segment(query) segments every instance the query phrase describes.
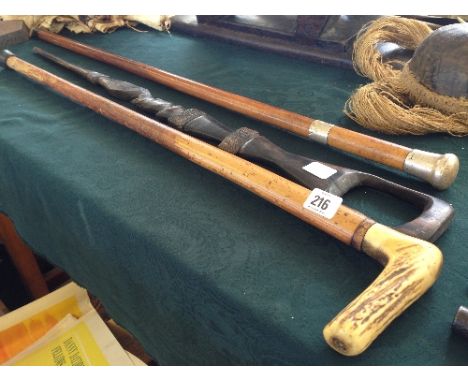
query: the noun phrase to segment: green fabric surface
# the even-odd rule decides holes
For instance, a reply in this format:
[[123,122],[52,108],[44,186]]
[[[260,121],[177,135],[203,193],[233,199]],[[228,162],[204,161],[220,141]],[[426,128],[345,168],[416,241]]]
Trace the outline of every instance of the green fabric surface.
[[[430,151],[456,153],[462,162],[459,177],[449,190],[438,193],[418,180],[338,151],[302,139],[116,69],[34,39],[10,49],[20,57],[84,87],[103,94],[102,90],[32,54],[32,46],[39,46],[77,64],[147,87],[154,95],[185,106],[201,108],[231,127],[247,126],[256,129],[276,143],[301,155],[372,173],[440,197],[454,204],[457,216],[448,231],[436,243],[446,256],[442,272],[435,286],[403,314],[362,355],[352,358],[341,356],[326,345],[321,329],[378,275],[382,267],[375,261],[330,237],[241,188],[185,160],[125,128],[81,107],[9,70],[0,72],[0,210],[11,216],[22,238],[38,253],[65,270],[72,278],[100,299],[112,317],[135,335],[149,353],[164,365],[210,364],[345,365],[423,365],[468,364],[468,341],[451,334],[450,324],[459,305],[468,305],[467,207],[465,192],[468,184],[467,139],[441,135],[418,137],[384,137],[393,142]],[[358,131],[364,131],[343,116],[342,110],[345,100],[364,79],[351,72],[214,41],[193,38],[178,34],[121,30],[109,35],[75,36],[77,40],[121,54],[186,77]],[[345,203],[386,224],[398,224],[417,214],[415,207],[369,189],[361,189],[344,196]]]

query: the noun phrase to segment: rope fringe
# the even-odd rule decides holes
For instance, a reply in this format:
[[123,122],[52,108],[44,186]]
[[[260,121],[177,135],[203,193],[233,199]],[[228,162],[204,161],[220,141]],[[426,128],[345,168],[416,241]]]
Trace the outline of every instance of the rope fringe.
[[[393,42],[405,48],[414,50],[432,31],[429,26],[421,21],[392,16],[384,17],[365,25],[358,35],[354,46],[353,57],[353,63],[357,73],[375,81],[357,89],[346,103],[344,109],[346,115],[361,125],[369,129],[389,134],[406,134],[421,135],[431,133],[448,133],[455,136],[461,136],[468,135],[468,100],[463,98],[456,98],[437,94],[420,83],[411,73],[407,65],[400,61],[384,62],[380,53],[377,48],[378,44],[384,42]],[[404,69],[394,69],[397,62]]]

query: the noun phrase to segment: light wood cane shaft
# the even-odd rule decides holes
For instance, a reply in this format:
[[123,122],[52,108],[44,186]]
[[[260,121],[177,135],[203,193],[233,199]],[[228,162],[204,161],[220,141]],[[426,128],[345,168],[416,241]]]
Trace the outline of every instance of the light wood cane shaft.
[[362,134],[341,127],[335,126],[330,129],[328,136],[327,144],[332,147],[351,153],[360,157],[366,158],[399,170],[403,171],[405,161],[408,155],[412,150],[408,148],[386,141]]
[[98,95],[77,86],[20,59],[16,56],[8,57],[7,66],[52,89],[68,98],[93,110],[129,128],[193,162],[228,179],[267,200],[345,243],[351,246],[355,232],[359,227],[368,218],[360,213],[342,205],[333,219],[327,219],[306,209],[302,206],[310,192],[310,190],[243,159],[217,148],[198,139],[194,138]]
[[324,330],[324,336],[328,344],[341,353],[347,355],[356,355],[365,350],[388,325],[435,282],[442,263],[441,253],[434,245],[405,235],[374,222],[362,214],[341,204],[335,216],[328,219],[304,208],[303,204],[311,191],[258,166],[144,116],[91,92],[81,88],[13,56],[6,58],[6,66],[105,116],[164,146],[172,151],[209,170],[226,178],[345,243],[364,250],[367,254],[381,262],[385,267],[380,276],[361,294],[335,317]]

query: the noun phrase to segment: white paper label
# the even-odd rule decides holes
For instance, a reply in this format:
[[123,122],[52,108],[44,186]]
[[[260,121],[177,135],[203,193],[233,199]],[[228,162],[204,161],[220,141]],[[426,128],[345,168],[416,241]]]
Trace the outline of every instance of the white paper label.
[[342,203],[343,199],[318,188],[315,188],[304,202],[303,207],[329,219],[333,218]]
[[327,179],[331,176],[337,172],[337,170],[333,168],[327,166],[319,162],[311,162],[311,163],[303,167],[304,170],[322,179]]

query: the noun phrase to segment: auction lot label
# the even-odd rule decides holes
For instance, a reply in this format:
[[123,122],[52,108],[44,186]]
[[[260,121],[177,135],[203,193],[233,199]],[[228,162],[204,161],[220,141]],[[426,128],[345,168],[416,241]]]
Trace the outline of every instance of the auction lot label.
[[342,203],[343,199],[318,188],[315,188],[309,195],[305,201],[303,207],[329,219],[333,218]]

